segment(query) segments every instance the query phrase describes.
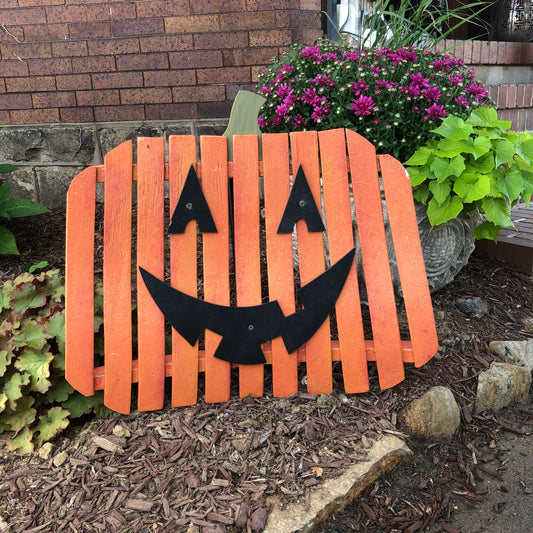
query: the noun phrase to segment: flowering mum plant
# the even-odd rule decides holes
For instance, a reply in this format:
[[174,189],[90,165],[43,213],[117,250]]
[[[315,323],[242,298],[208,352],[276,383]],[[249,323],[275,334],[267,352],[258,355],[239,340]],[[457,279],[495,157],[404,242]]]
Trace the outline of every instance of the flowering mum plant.
[[341,127],[353,129],[370,140],[380,152],[389,153],[405,162],[430,136],[430,132],[449,114],[465,117],[474,109],[487,102],[488,94],[484,87],[474,80],[474,71],[467,69],[461,59],[453,59],[448,55],[410,47],[397,49],[355,50],[347,43],[322,39],[313,46],[294,45],[279,61],[274,60],[268,72],[260,76],[258,90],[266,99],[258,118],[259,127],[265,132],[282,132],[311,129],[321,130]]

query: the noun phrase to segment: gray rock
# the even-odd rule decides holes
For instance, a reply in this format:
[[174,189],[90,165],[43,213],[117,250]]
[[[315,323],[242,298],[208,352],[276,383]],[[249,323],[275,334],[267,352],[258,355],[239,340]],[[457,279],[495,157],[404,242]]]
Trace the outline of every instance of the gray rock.
[[106,156],[109,152],[124,142],[129,140],[133,140],[133,161],[136,162],[136,139],[139,137],[160,137],[164,136],[162,128],[157,126],[141,125],[134,124],[129,126],[107,126],[102,128],[98,133],[101,149],[102,156]]
[[524,341],[494,341],[489,344],[489,347],[491,351],[502,358],[505,362],[526,368],[529,372],[533,371],[533,339],[529,339]]
[[475,298],[459,299],[454,301],[455,306],[463,313],[468,316],[472,318],[480,318],[485,315],[489,313],[488,303],[484,300],[480,298],[476,297]]
[[493,362],[487,371],[481,373],[478,378],[477,396],[475,402],[475,409],[479,411],[486,410],[497,411],[504,407],[525,401],[528,397],[531,384],[531,373],[525,368],[507,363],[499,363]]
[[356,463],[348,468],[341,476],[333,479],[326,480],[311,491],[308,510],[306,511],[304,502],[298,502],[282,508],[278,506],[273,508],[268,516],[264,533],[304,533],[312,531],[319,523],[325,520],[334,513],[344,508],[370,484],[384,473],[390,470],[412,453],[403,441],[393,435],[386,435],[376,442],[369,451],[367,460]]
[[37,192],[35,184],[34,175],[33,171],[31,167],[24,167],[5,176],[11,184],[11,191],[10,198],[22,198],[37,201]]
[[65,206],[67,193],[71,182],[77,174],[81,171],[80,167],[54,166],[35,167],[35,173],[37,181],[39,193],[39,202],[49,209]]
[[434,439],[446,437],[450,437],[456,431],[460,424],[460,411],[456,401],[450,390],[442,386],[437,386],[430,389],[409,405],[402,415],[403,421],[409,429],[412,434],[419,435],[429,439]]
[[51,162],[77,163],[83,165],[93,164],[95,149],[95,128],[85,126],[56,126],[42,128],[7,128],[0,132],[0,160],[18,162],[34,162],[38,163]]

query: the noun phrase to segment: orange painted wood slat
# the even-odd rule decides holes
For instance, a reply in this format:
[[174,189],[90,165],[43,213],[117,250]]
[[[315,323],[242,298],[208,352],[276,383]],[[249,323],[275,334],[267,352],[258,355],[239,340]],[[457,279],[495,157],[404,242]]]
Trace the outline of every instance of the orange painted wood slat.
[[388,213],[391,232],[409,327],[411,340],[413,347],[415,362],[415,366],[419,367],[426,363],[438,351],[438,341],[434,317],[420,240],[410,180],[406,171],[400,162],[390,156],[379,156],[382,177]]
[[360,244],[375,347],[380,386],[384,389],[394,386],[404,379],[404,371],[401,350],[399,328],[386,239],[376,158],[374,146],[355,132],[347,130],[346,134],[358,231]]
[[[354,248],[354,241],[346,149],[344,128],[320,132],[319,137],[324,203],[330,260],[332,266]],[[369,391],[369,384],[363,325],[356,266],[355,261],[336,305],[336,318],[341,354],[344,388],[347,393],[355,393]]]
[[[332,392],[332,374],[330,332],[330,323],[327,319],[306,344],[307,387],[310,394],[328,394]],[[294,132],[290,134],[293,173],[294,175],[301,164],[318,209],[321,212],[321,195],[317,132],[310,131],[308,132]],[[325,261],[323,239],[323,232],[308,232],[306,223],[301,220],[296,223],[297,231],[300,280],[302,287],[324,272],[325,268]]]
[[[287,134],[264,134],[262,138],[264,181],[264,198],[267,264],[269,301],[277,300],[283,312],[287,316],[295,311],[294,277],[292,238],[291,234],[278,234],[277,230],[290,194],[289,144]],[[272,340],[272,358],[273,394],[277,397],[284,397],[298,392],[298,371],[296,354],[288,354],[282,339],[279,337]]]
[[[138,170],[137,193],[137,267],[141,266],[149,272],[160,279],[164,278],[164,175],[165,143],[163,138],[138,138],[137,149]],[[139,377],[138,400],[138,411],[158,410],[162,408],[164,403],[165,367],[165,330],[164,318],[148,291],[141,277],[137,272],[138,360]]]
[[[173,407],[193,405],[197,400],[198,374],[198,342],[193,347],[177,332],[172,328],[172,403]],[[186,226],[184,234],[170,234],[170,264],[171,286],[193,297],[197,297],[197,230],[196,223],[192,221]],[[170,136],[169,141],[168,173],[169,179],[170,215],[172,216],[191,165],[196,164],[196,140],[194,136]]]
[[94,259],[96,168],[90,167],[81,173],[72,181],[67,195],[66,228],[65,293],[66,306],[65,317],[65,349],[66,353],[65,376],[73,388],[87,396],[94,395],[93,369],[94,365]]
[[[234,223],[234,244],[236,288],[237,306],[250,306],[262,304],[261,283],[260,252],[260,189],[258,155],[258,136],[234,136],[233,141],[233,164],[234,168],[233,189]],[[251,395],[258,397],[263,395],[264,367],[261,363],[257,365],[239,365],[239,389],[241,398]]]
[[[225,137],[216,137],[202,136],[200,140],[202,167],[202,188],[217,228],[217,233],[203,233],[203,240],[204,299],[209,302],[224,305],[230,305],[229,266],[229,218],[227,164],[227,146]],[[206,329],[205,340],[206,363],[205,380],[205,400],[210,403],[227,401],[230,397],[230,377],[231,367],[229,363],[215,358],[214,353],[222,337]]]
[[120,413],[126,414],[130,412],[132,373],[132,339],[131,264],[131,222],[132,200],[132,141],[120,145],[109,153],[104,159],[106,178],[104,188],[104,247],[103,270],[104,311],[105,378],[104,401],[106,406]]

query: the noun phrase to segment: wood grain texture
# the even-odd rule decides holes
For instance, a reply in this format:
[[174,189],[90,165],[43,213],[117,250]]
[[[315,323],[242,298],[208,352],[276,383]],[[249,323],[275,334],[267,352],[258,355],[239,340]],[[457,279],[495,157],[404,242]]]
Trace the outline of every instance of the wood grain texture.
[[93,369],[94,365],[94,258],[95,222],[96,168],[90,167],[81,173],[72,181],[67,195],[66,226],[65,294],[65,377],[72,387],[86,396],[94,395]]
[[[198,343],[192,346],[172,328],[172,403],[174,407],[193,405],[197,400],[198,374]],[[171,286],[193,297],[197,297],[197,229],[195,221],[191,221],[186,227],[183,234],[170,234],[170,264]],[[194,136],[170,136],[169,141],[168,174],[169,179],[170,217],[174,211],[191,165],[196,165],[196,140]]]
[[[260,192],[258,148],[258,136],[234,136],[233,141],[233,165],[234,169],[233,186],[234,232],[234,242],[236,289],[237,306],[249,306],[260,305],[262,301],[261,286],[260,251]],[[264,366],[260,365],[239,365],[239,391],[241,398],[250,395],[258,397],[263,395],[263,388]]]
[[[138,170],[137,193],[137,264],[161,280],[164,276],[164,174],[165,144],[163,138],[138,138],[137,149]],[[148,291],[140,275],[137,276],[138,361],[139,377],[138,400],[138,410],[143,411],[162,409],[164,402],[165,368],[165,341],[164,318]]]
[[131,239],[132,209],[132,142],[128,141],[118,146],[105,157],[106,180],[104,186],[104,247],[103,268],[105,376],[104,402],[106,406],[120,413],[126,414],[130,412],[132,373],[132,313],[131,284],[131,253],[132,243]]
[[387,246],[375,150],[373,145],[355,132],[347,130],[346,134],[358,232],[361,249],[366,287],[371,319],[380,385],[382,389],[391,387],[405,379],[401,351],[399,328]]

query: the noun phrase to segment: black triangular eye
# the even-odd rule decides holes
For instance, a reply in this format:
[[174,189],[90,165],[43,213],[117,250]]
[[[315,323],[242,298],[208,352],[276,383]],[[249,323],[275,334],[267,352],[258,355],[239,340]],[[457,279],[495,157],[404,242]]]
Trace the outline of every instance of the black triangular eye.
[[292,233],[294,226],[298,220],[305,220],[309,232],[321,232],[325,231],[321,216],[314,199],[307,180],[301,165],[300,165],[280,223],[277,232],[279,234],[288,233]]
[[196,220],[200,232],[207,233],[216,233],[217,229],[193,165],[191,165],[181,193],[172,217],[168,230],[169,234],[183,233],[188,223],[192,220]]

